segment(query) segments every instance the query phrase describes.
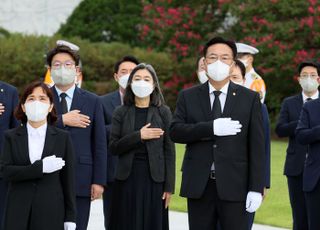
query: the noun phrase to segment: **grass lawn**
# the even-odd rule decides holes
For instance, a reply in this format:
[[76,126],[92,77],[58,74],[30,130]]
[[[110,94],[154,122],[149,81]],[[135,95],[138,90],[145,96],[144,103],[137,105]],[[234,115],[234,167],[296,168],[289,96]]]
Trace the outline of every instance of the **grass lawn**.
[[[262,205],[256,214],[255,223],[259,223],[264,224],[288,228],[292,227],[291,211],[289,202],[286,178],[283,174],[283,168],[285,157],[287,142],[274,141],[273,140],[271,148],[271,188],[268,193],[266,198]],[[181,182],[181,166],[184,153],[184,145],[177,144],[176,147],[177,153],[176,174],[176,191],[173,197],[170,209],[180,211],[187,211],[186,203],[186,199],[179,197],[179,194]]]

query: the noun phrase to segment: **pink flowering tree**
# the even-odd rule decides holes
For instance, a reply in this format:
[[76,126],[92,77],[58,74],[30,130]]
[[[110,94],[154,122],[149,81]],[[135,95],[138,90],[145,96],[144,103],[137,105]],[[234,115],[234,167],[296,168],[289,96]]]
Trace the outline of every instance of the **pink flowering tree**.
[[201,52],[204,42],[215,33],[220,26],[224,18],[226,12],[226,7],[219,7],[220,1],[210,1],[210,3],[202,0],[198,1],[184,0],[186,1],[162,0],[156,0],[151,3],[145,3],[143,9],[142,15],[144,19],[140,27],[140,31],[139,35],[142,46],[146,47],[150,50],[163,51],[170,53],[174,64],[174,74],[166,79],[162,79],[167,100],[174,100],[180,89],[189,87],[197,83],[195,74],[196,66],[195,62],[198,56],[202,54]]
[[319,59],[320,49],[320,2],[315,0],[297,1],[287,1],[273,0],[259,1],[249,0],[247,1],[235,0],[231,2],[227,2],[221,3],[226,7],[228,7],[232,15],[237,18],[236,23],[225,34],[234,38],[234,39],[257,47],[260,51],[255,60],[255,66],[263,77],[267,85],[267,92],[266,103],[275,116],[278,112],[282,99],[299,91],[299,85],[296,80],[297,74],[297,67],[302,61],[310,59]]

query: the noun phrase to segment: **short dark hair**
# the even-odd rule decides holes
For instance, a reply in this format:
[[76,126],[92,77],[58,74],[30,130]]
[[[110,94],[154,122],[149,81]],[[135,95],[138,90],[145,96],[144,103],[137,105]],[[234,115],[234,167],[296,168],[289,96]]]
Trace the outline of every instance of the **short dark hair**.
[[241,72],[242,78],[245,79],[246,69],[243,63],[237,59],[235,61],[235,66],[239,67]]
[[235,59],[237,55],[237,48],[235,42],[230,40],[225,40],[224,38],[220,37],[215,37],[211,39],[205,44],[205,45],[203,49],[203,56],[206,57],[207,51],[209,47],[215,44],[224,44],[230,47],[232,51],[233,55],[234,60]]
[[73,59],[75,61],[75,65],[78,66],[79,64],[80,57],[78,53],[78,52],[75,51],[71,49],[67,46],[57,46],[47,53],[47,55],[46,59],[47,65],[51,67],[53,57],[57,54],[62,53],[66,53],[70,55]]
[[[25,113],[22,109],[22,105],[24,105],[28,96],[33,92],[35,88],[39,87],[42,88],[43,92],[47,95],[50,101],[50,104],[53,104],[53,95],[51,91],[46,84],[40,81],[36,81],[26,86],[26,87],[20,99],[20,101],[14,112],[15,117],[19,120],[24,124],[27,122],[27,117]],[[53,107],[50,113],[48,114],[47,119],[48,123],[51,125],[52,125],[56,122],[57,118],[55,107],[53,105]]]
[[117,73],[121,64],[124,62],[131,62],[137,65],[139,64],[139,60],[136,57],[128,55],[129,56],[125,56],[123,57],[115,63],[114,68],[114,73]]
[[140,63],[140,64],[136,66],[130,74],[125,92],[124,98],[123,100],[125,105],[134,105],[135,103],[135,96],[131,88],[132,80],[135,73],[139,70],[146,69],[151,75],[153,79],[154,83],[154,89],[150,96],[150,105],[153,105],[159,107],[165,104],[164,98],[162,94],[158,78],[156,73],[153,67],[149,64],[144,63]]
[[309,66],[316,68],[318,76],[320,73],[320,67],[318,62],[311,60],[307,60],[309,61],[304,61],[300,63],[298,67],[298,71],[299,75],[300,75],[303,68]]

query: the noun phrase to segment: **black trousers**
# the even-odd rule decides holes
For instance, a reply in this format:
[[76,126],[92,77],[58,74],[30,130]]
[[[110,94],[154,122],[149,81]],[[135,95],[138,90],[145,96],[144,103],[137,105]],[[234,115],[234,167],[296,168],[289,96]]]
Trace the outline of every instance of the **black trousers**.
[[220,199],[217,193],[216,185],[215,180],[209,179],[207,185],[203,194],[200,199],[192,199],[188,198],[188,207],[189,229],[192,230],[217,230],[217,221],[219,220],[222,229],[225,230],[248,230],[248,218],[247,213],[245,209],[245,202],[236,202],[224,201]]
[[1,177],[0,179],[0,230],[2,229],[2,224],[4,216],[5,203],[7,194],[7,182],[5,182]]
[[103,200],[104,218],[104,222],[105,230],[108,230],[109,228],[110,219],[111,215],[112,205],[112,198],[113,186],[114,182],[108,182],[108,186],[107,187],[104,191],[103,196]]
[[320,228],[320,179],[312,192],[305,192],[305,196],[307,209],[308,215],[308,222],[309,230],[319,230]]
[[77,227],[76,230],[86,230],[88,225],[89,219],[91,202],[91,198],[89,197],[81,197],[77,196],[76,198],[77,212],[77,218],[76,223]]
[[306,202],[303,190],[303,180],[302,173],[301,175],[295,176],[287,176],[289,195],[292,212],[293,224],[293,230],[308,230],[308,224],[307,213]]

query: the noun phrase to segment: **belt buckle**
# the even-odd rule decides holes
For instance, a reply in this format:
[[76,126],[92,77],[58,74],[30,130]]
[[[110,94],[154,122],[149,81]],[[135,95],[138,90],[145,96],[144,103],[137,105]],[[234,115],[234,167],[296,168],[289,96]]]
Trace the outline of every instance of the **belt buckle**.
[[211,171],[210,174],[210,179],[216,180],[214,179],[216,179],[215,175],[215,171]]

